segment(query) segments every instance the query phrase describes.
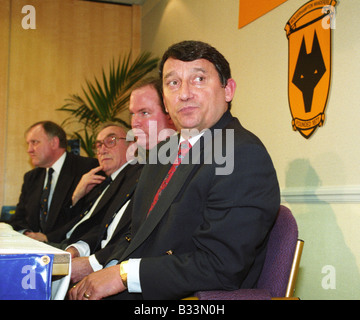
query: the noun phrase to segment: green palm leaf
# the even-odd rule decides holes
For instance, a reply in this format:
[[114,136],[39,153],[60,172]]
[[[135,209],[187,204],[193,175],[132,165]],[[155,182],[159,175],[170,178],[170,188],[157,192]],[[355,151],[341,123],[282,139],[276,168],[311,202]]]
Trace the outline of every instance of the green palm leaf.
[[83,97],[72,93],[69,98],[65,99],[66,103],[57,110],[70,113],[70,116],[63,121],[63,127],[77,121],[84,127],[73,134],[73,135],[81,140],[82,148],[86,151],[89,156],[94,156],[92,149],[92,145],[97,134],[96,130],[100,124],[109,121],[125,123],[116,116],[128,107],[128,103],[130,98],[131,88],[149,73],[156,68],[159,59],[151,57],[151,53],[146,52],[141,54],[131,63],[131,52],[115,62],[114,58],[110,64],[108,74],[102,69],[102,84],[96,77],[93,82],[86,81],[86,87],[82,89]]

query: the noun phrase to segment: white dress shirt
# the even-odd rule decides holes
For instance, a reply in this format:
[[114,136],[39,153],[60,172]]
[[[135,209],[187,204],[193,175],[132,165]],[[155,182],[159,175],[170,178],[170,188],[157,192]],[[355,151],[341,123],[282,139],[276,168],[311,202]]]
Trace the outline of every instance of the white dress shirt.
[[[58,179],[59,176],[67,154],[65,151],[56,162],[51,166],[53,169],[52,178],[51,182],[50,191],[48,199],[48,213],[50,212],[51,204],[51,203]],[[46,168],[46,175],[44,181],[43,189],[44,189],[47,183],[48,178],[48,174],[49,168]],[[26,229],[24,229],[17,231],[22,234],[30,230]]]
[[[53,171],[54,169],[52,176],[50,191],[48,199],[48,214],[50,211],[51,203],[58,179],[59,176],[63,165],[65,161],[66,156],[66,152],[65,151],[61,157],[52,165]],[[48,179],[48,172],[49,168],[47,168],[46,171],[46,177],[44,181],[44,189]]]
[[[90,256],[90,249],[89,245],[85,242],[81,240],[77,242],[68,246],[67,249],[71,246],[77,249],[81,257],[89,256],[89,261],[94,271],[97,271],[103,268],[103,267],[96,259],[94,254]],[[108,228],[106,237],[101,243],[101,248],[104,248],[111,239],[112,235],[116,228],[118,223],[120,220],[130,200],[129,199],[122,207],[118,212]],[[96,207],[101,198],[109,186],[108,186],[98,198],[90,210],[88,214],[86,214],[80,222],[74,226],[72,230],[67,234],[67,238],[69,238],[71,234],[68,236],[70,232],[72,233],[75,228],[81,223],[89,218]],[[111,175],[113,182],[118,175],[132,160],[126,163]]]

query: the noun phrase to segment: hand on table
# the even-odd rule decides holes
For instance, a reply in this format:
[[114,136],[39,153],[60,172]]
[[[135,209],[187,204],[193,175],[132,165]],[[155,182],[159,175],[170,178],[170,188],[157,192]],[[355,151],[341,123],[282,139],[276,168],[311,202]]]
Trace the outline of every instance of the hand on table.
[[23,234],[33,239],[43,242],[48,242],[47,236],[44,234],[40,232],[35,232],[27,231]]
[[115,265],[90,274],[70,289],[68,293],[68,298],[71,300],[99,300],[106,297],[122,292],[126,289],[121,279],[120,274],[120,265]]

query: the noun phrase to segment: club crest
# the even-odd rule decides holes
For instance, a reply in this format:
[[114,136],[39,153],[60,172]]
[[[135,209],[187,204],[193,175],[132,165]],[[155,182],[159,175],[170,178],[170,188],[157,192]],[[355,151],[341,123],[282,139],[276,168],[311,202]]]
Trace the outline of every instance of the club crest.
[[335,28],[335,12],[336,0],[311,0],[304,5],[295,12],[287,23],[285,29],[288,40],[289,61],[288,70],[288,96],[290,109],[292,117],[292,124],[293,130],[298,131],[304,137],[308,139],[315,131],[319,127],[323,126],[325,119],[325,111],[329,95],[331,79],[331,30]]

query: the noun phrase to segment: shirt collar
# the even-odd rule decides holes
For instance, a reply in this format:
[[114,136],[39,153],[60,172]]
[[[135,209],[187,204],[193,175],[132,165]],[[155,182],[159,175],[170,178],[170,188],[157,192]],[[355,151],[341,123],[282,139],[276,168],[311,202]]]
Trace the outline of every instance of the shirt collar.
[[[194,145],[200,138],[204,133],[204,131],[203,131],[198,134],[198,135],[190,137],[191,138],[187,139],[191,145],[191,146],[195,146]],[[179,144],[180,146],[180,143],[186,140],[186,139],[181,136],[180,135]]]
[[131,162],[133,161],[129,161],[124,164],[117,170],[110,175],[112,179],[113,182],[117,176],[123,169],[124,168]]
[[[51,166],[57,174],[59,174],[65,161],[65,159],[67,154],[65,151],[56,162]],[[48,170],[50,168],[47,168],[47,172]]]

